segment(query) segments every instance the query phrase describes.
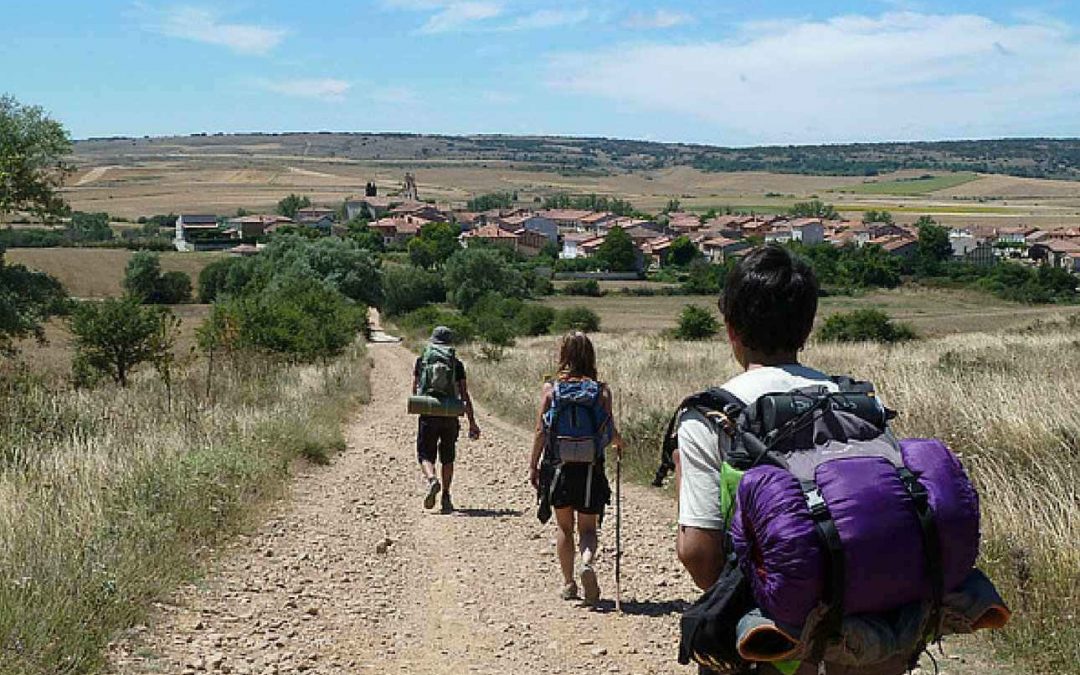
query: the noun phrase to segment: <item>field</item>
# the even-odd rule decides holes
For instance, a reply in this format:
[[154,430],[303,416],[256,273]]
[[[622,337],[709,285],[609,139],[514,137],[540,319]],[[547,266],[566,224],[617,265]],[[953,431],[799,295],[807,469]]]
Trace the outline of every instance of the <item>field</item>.
[[[1077,321],[1060,318],[1021,329],[958,333],[893,347],[870,345],[811,345],[803,355],[803,361],[832,373],[849,373],[875,382],[885,402],[901,412],[895,427],[903,436],[938,436],[957,450],[981,491],[983,542],[981,564],[1016,611],[1011,628],[988,638],[1004,655],[1023,659],[1022,672],[1073,672],[1080,661],[1080,634],[1074,617],[1080,585],[1080,494],[1076,491],[1080,474],[1080,420],[1073,412],[1080,390],[1080,353],[1076,339]],[[682,397],[728,378],[739,370],[724,342],[682,343],[636,332],[620,335],[607,333],[595,335],[601,378],[613,386],[617,418],[630,445],[626,463],[628,472],[640,481],[652,477],[664,424]],[[527,339],[495,361],[470,353],[470,386],[485,403],[523,425],[533,420],[540,382],[553,370],[554,338]]]
[[652,146],[598,139],[594,142],[557,142],[507,138],[496,139],[320,134],[290,134],[214,137],[102,140],[78,142],[74,159],[79,168],[64,193],[74,208],[130,218],[168,213],[203,212],[228,215],[240,208],[264,212],[290,192],[309,195],[317,204],[336,205],[346,197],[359,195],[369,179],[378,185],[380,195],[397,193],[406,170],[416,174],[421,198],[460,207],[472,196],[499,191],[516,192],[523,207],[554,193],[598,194],[627,199],[639,210],[656,213],[676,198],[684,208],[699,211],[727,207],[767,213],[781,212],[797,201],[843,195],[842,212],[853,217],[870,208],[895,208],[899,222],[910,222],[926,212],[949,224],[965,224],[978,217],[1002,225],[1028,223],[1049,228],[1080,224],[1080,181],[1050,180],[933,170],[933,181],[912,180],[929,172],[915,169],[882,174],[871,184],[864,176],[810,175],[755,171],[721,172],[702,171],[690,165],[691,148],[657,163]]
[[[895,319],[911,324],[921,335],[932,336],[1022,326],[1034,320],[1062,313],[1080,312],[1080,308],[1060,308],[1052,306],[1031,306],[1005,302],[974,291],[904,288],[895,290],[882,290],[854,296],[831,296],[820,299],[819,320],[835,312],[870,307],[881,309]],[[643,297],[610,293],[599,298],[574,296],[556,296],[543,301],[556,308],[585,305],[600,314],[602,330],[613,333],[651,334],[674,327],[683,305],[692,304],[705,307],[716,313],[716,298],[711,296],[659,296]],[[620,282],[610,282],[617,287]]]
[[[73,298],[96,298],[120,296],[123,292],[122,284],[125,267],[133,252],[121,249],[89,248],[25,248],[6,250],[4,259],[13,264],[22,264],[30,268],[45,272],[59,279]],[[163,272],[180,271],[188,274],[192,281],[193,290],[197,289],[198,275],[206,265],[227,255],[218,252],[183,253],[175,252],[165,252],[159,255]]]
[[918,176],[885,181],[867,181],[861,184],[838,189],[835,191],[862,194],[892,195],[903,196],[919,196],[942,190],[956,187],[979,179],[977,174],[969,172],[957,172],[948,174],[922,174]]

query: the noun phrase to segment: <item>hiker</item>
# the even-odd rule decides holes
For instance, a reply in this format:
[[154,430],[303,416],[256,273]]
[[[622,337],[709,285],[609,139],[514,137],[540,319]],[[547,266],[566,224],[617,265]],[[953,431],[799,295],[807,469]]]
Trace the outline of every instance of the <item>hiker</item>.
[[[469,425],[469,439],[479,439],[481,431],[476,421],[467,385],[465,368],[453,349],[453,332],[445,326],[438,326],[433,331],[429,344],[415,363],[412,391],[416,394],[433,395],[441,399],[456,398],[462,402]],[[417,446],[418,459],[427,485],[424,500],[424,509],[433,509],[437,495],[442,491],[441,511],[448,514],[453,511],[451,492],[457,441],[460,430],[459,418],[455,416],[429,415],[420,414],[418,425]],[[436,459],[441,463],[441,484],[436,476],[435,468]]]
[[894,439],[887,423],[893,414],[881,404],[869,383],[828,375],[798,363],[798,354],[810,335],[817,307],[818,286],[811,267],[782,246],[768,245],[749,252],[728,276],[720,305],[734,357],[744,371],[721,386],[687,398],[671,421],[663,450],[673,455],[678,503],[677,555],[697,586],[708,593],[683,615],[680,662],[697,661],[704,672],[804,675],[898,675],[912,669],[927,645],[944,634],[1004,626],[1010,613],[988,579],[973,567],[978,551],[978,499],[958,460],[936,439]]
[[557,551],[564,582],[559,595],[565,600],[577,599],[579,595],[574,573],[575,553],[574,541],[575,521],[578,532],[581,563],[579,572],[586,605],[595,605],[601,596],[594,565],[597,552],[597,527],[612,493],[604,471],[604,450],[610,444],[621,457],[622,443],[612,415],[612,392],[606,385],[598,381],[595,352],[591,341],[584,333],[575,331],[565,336],[560,343],[555,378],[544,383],[529,466],[529,481],[538,492],[538,516],[545,524],[553,511],[558,525]]

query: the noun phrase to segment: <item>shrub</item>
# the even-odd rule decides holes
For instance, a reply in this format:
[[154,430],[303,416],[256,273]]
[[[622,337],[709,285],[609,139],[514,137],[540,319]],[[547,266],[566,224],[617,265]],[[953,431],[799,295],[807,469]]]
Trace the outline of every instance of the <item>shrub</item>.
[[388,265],[384,273],[384,296],[382,310],[389,316],[404,314],[431,303],[444,302],[446,294],[441,275],[411,266]]
[[517,317],[518,330],[520,334],[528,336],[544,335],[550,333],[556,318],[556,313],[553,308],[535,303],[525,303]]
[[597,280],[593,279],[571,281],[562,288],[562,293],[566,295],[576,296],[599,297],[602,295],[602,290]]
[[591,309],[581,306],[573,306],[565,309],[557,313],[554,323],[554,330],[561,332],[575,330],[586,332],[596,332],[600,330],[600,317]]
[[198,278],[199,294],[199,302],[206,304],[211,303],[227,291],[231,270],[238,265],[243,264],[243,258],[230,257],[212,262],[201,270]]
[[215,304],[209,323],[216,328],[204,334],[203,341],[218,343],[224,339],[223,331],[235,330],[235,347],[274,352],[291,356],[305,362],[338,355],[354,341],[358,333],[367,331],[367,307],[349,300],[327,283],[308,276],[284,275],[264,289]]
[[523,274],[510,263],[505,252],[497,249],[476,247],[458,251],[446,262],[444,278],[448,297],[459,309],[468,312],[481,298],[490,293],[496,293],[507,297],[520,298],[526,297],[527,289]]
[[163,358],[171,352],[175,319],[167,309],[141,306],[140,298],[132,296],[121,298],[109,298],[99,302],[83,302],[76,306],[70,321],[76,350],[74,366],[76,380],[82,380],[91,372],[107,375],[121,386],[127,386],[131,371],[140,364]]
[[192,286],[190,277],[186,273],[179,271],[171,271],[166,273],[160,278],[158,286],[158,302],[165,304],[177,304],[190,302],[192,297]]
[[681,340],[705,340],[717,334],[721,325],[712,312],[700,306],[687,304],[683,309],[680,315],[677,327],[674,331],[674,336]]
[[908,324],[894,324],[885,313],[875,309],[861,309],[835,314],[827,318],[817,333],[818,340],[828,342],[853,342],[868,341],[890,343],[914,339],[918,336]]
[[454,311],[429,305],[397,317],[393,320],[397,326],[416,337],[421,338],[427,338],[436,326],[442,325],[451,329],[454,334],[456,342],[463,343],[471,341],[476,334],[476,328],[468,317]]

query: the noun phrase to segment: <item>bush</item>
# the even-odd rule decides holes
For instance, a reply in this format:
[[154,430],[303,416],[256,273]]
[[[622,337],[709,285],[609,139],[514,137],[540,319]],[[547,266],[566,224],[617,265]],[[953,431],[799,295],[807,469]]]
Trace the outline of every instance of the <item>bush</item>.
[[550,333],[556,318],[556,313],[553,308],[535,303],[525,303],[517,317],[517,324],[519,333],[528,336],[544,335]]
[[448,297],[459,309],[467,312],[482,298],[491,292],[514,298],[522,298],[527,296],[527,289],[523,274],[508,260],[506,252],[492,248],[475,247],[458,251],[446,262],[444,278]]
[[446,294],[441,275],[411,266],[388,265],[383,275],[384,295],[382,309],[389,317],[406,313],[432,303],[444,302]]
[[700,306],[687,304],[683,309],[679,318],[678,324],[673,334],[677,339],[691,341],[707,339],[717,334],[720,329],[720,324],[712,312]]
[[295,357],[303,362],[339,355],[362,331],[367,332],[367,307],[349,300],[327,283],[308,276],[285,275],[276,279],[264,289],[215,304],[209,323],[210,329],[202,335],[203,343],[221,344],[232,339],[234,347],[274,352]]
[[76,352],[73,365],[76,380],[85,380],[90,372],[107,375],[121,386],[127,386],[131,371],[140,364],[164,359],[170,354],[177,325],[175,317],[167,309],[141,306],[140,298],[128,296],[123,298],[109,298],[99,302],[91,301],[79,303],[73,312],[70,322]]
[[817,333],[818,340],[828,342],[853,342],[868,341],[890,343],[915,339],[917,336],[914,330],[906,324],[894,324],[886,314],[877,309],[861,309],[835,314],[827,318]]
[[166,273],[160,278],[158,288],[158,302],[164,304],[177,304],[190,302],[192,297],[192,286],[190,278],[186,273],[179,271],[171,271]]
[[199,294],[199,302],[206,304],[212,303],[227,291],[228,284],[231,270],[239,264],[243,264],[243,258],[231,257],[213,261],[201,270],[198,278]]
[[567,332],[573,330],[585,332],[596,332],[600,330],[600,317],[592,310],[586,307],[577,306],[567,308],[557,313],[553,327],[557,332]]
[[597,280],[593,279],[571,281],[562,288],[562,294],[573,296],[599,297],[603,294],[600,286]]
[[397,326],[418,338],[427,338],[436,326],[446,326],[453,332],[457,343],[465,343],[471,341],[476,334],[476,328],[468,317],[454,311],[429,305],[397,317],[393,320]]

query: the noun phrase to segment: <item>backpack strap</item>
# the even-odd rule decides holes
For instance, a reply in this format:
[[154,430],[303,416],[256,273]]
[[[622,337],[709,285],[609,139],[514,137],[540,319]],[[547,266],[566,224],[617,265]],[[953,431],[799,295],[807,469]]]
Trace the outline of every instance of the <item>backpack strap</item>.
[[[914,473],[905,467],[900,467],[898,474],[913,501],[920,526],[926,567],[931,584],[931,604],[928,619],[928,627],[924,638],[934,643],[940,639],[944,594],[944,573],[939,533],[933,510],[929,503],[929,496],[925,487]],[[922,652],[921,647],[915,656]],[[926,646],[924,641],[919,647]]]
[[684,399],[671,418],[662,441],[659,464],[652,482],[653,487],[661,487],[665,478],[674,468],[674,453],[678,444],[677,429],[680,418],[689,409],[697,409],[710,418],[718,422],[725,431],[734,438],[737,431],[737,421],[746,406],[738,397],[722,388],[716,387],[699,392]]
[[819,624],[813,632],[809,659],[810,663],[821,664],[829,641],[840,635],[842,626],[846,572],[843,548],[837,527],[817,484],[812,480],[803,480],[800,484],[816,530],[824,546],[826,553],[826,583],[823,595],[826,608]]

